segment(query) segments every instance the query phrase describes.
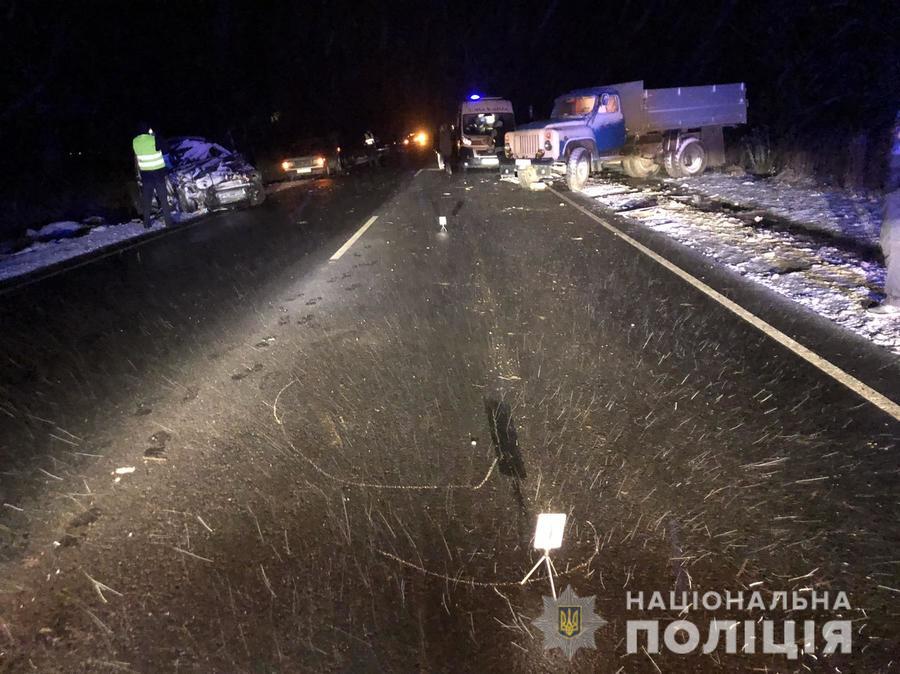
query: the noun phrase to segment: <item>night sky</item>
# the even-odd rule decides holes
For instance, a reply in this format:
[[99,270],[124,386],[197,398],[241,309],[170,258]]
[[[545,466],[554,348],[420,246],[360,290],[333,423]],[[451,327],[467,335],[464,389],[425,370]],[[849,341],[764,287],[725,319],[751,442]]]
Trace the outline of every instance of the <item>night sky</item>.
[[197,134],[232,142],[251,155],[292,138],[336,132],[354,138],[368,127],[385,137],[421,125],[435,125],[451,114],[455,100],[471,91],[512,97],[521,119],[547,114],[553,97],[572,87],[639,79],[651,87],[747,81],[752,126],[766,126],[775,137],[798,143],[885,128],[898,107],[900,13],[895,2],[720,2],[707,5],[681,2],[423,2],[259,2],[219,1],[41,3],[7,0],[0,15],[0,41],[3,45],[0,129],[4,163],[48,176],[58,174],[69,151],[91,152],[128,168],[128,146],[136,123],[144,119],[168,135]]

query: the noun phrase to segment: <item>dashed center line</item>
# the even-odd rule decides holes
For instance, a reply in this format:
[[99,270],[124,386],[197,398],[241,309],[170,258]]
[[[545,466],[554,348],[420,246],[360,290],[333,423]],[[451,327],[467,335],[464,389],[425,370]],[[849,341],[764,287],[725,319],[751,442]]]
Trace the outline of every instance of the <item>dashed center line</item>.
[[373,223],[377,220],[378,216],[372,216],[332,255],[329,261],[335,261],[340,259],[349,249],[367,230]]
[[879,408],[896,420],[900,420],[900,405],[893,401],[787,335],[678,266],[607,222],[568,196],[551,187],[550,191],[601,225],[615,236],[632,246],[682,279],[804,360],[866,400]]

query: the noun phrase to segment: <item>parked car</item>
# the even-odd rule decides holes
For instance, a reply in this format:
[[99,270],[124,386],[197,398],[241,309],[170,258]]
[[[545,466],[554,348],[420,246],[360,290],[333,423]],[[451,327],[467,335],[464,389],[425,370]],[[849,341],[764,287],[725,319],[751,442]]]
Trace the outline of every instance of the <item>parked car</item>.
[[266,197],[260,172],[241,155],[218,144],[199,137],[181,137],[169,139],[170,150],[168,156],[171,168],[168,178],[171,195],[178,209],[186,214],[202,210],[214,210],[243,205],[255,206],[262,203]]
[[307,176],[338,174],[342,172],[341,151],[340,147],[323,139],[315,138],[300,141],[293,144],[288,151],[280,166],[283,173],[289,180]]

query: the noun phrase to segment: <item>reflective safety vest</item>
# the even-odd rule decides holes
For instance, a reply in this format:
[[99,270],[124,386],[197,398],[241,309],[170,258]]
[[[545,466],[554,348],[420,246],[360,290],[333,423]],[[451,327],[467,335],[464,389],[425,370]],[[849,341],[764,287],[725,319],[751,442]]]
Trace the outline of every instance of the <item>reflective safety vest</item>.
[[151,171],[160,170],[165,168],[165,163],[162,152],[157,149],[155,136],[148,133],[137,135],[133,140],[133,147],[135,155],[137,159],[139,171]]

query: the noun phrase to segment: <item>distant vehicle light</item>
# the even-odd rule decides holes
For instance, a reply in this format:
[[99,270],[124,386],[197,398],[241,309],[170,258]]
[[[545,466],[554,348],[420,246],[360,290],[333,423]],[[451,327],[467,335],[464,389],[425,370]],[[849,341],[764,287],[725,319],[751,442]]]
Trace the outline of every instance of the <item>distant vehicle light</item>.
[[291,163],[288,161],[283,161],[281,164],[282,169],[286,171],[291,169]]
[[405,145],[409,145],[409,138],[407,138],[403,140],[403,144]]
[[424,132],[418,132],[415,137],[415,142],[421,146],[425,146],[428,141],[428,135]]
[[475,101],[479,100],[482,97],[478,94],[471,94],[469,97],[470,100]]
[[341,147],[339,146],[337,147],[336,148],[336,152],[339,153],[341,152]]

